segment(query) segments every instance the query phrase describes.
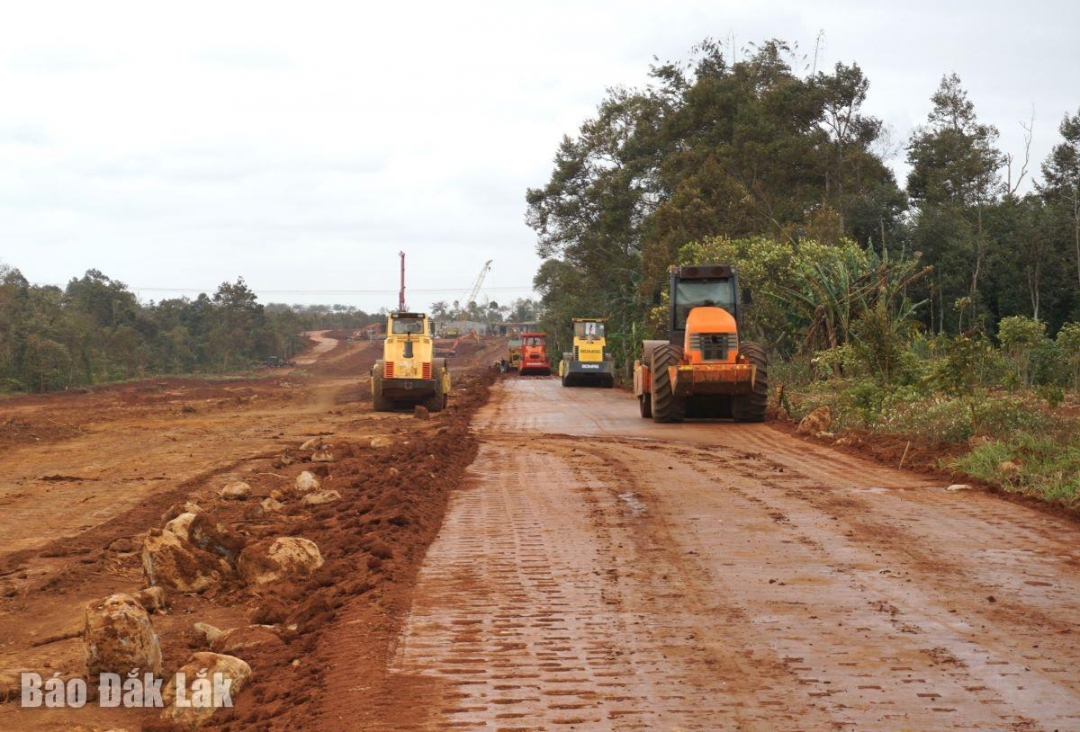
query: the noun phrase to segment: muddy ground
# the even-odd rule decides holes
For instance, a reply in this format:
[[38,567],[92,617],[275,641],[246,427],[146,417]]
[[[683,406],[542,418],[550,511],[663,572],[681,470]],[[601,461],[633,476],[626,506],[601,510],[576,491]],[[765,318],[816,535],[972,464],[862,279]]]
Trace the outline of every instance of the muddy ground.
[[[233,580],[200,595],[172,594],[168,614],[154,616],[169,673],[206,642],[191,630],[196,621],[229,628],[254,622],[273,625],[281,642],[245,651],[255,680],[211,726],[231,730],[947,730],[1068,730],[1080,728],[1080,551],[1074,522],[975,490],[948,491],[948,478],[916,459],[914,472],[867,460],[859,445],[837,449],[795,436],[782,426],[700,422],[662,426],[639,418],[632,396],[618,390],[561,388],[557,378],[496,378],[488,365],[502,354],[499,343],[459,355],[453,407],[429,419],[371,413],[363,373],[377,355],[378,343],[324,343],[307,365],[250,380],[148,382],[74,395],[10,400],[0,407],[11,428],[0,461],[0,642],[0,671],[22,668],[82,674],[81,609],[90,600],[143,587],[137,544],[184,500],[194,500],[246,540],[293,534],[315,540],[328,562],[308,581],[251,588]],[[10,700],[0,706],[0,730],[161,729],[154,715],[134,710],[22,710]],[[254,506],[307,468],[344,497],[328,506],[263,515]],[[255,495],[246,502],[222,502],[215,491],[234,477],[250,483]],[[334,446],[335,462],[315,464],[299,444],[315,436]],[[389,447],[371,447],[373,437],[389,437]]]
[[952,490],[940,474],[902,471],[790,435],[774,426],[705,422],[663,426],[638,418],[632,397],[607,390],[562,388],[552,379],[502,381],[473,423],[481,445],[465,489],[452,493],[448,516],[421,569],[410,612],[382,688],[339,689],[340,729],[681,730],[1068,730],[1080,728],[1080,684],[1072,671],[1080,660],[1080,555],[1075,522],[973,490]]

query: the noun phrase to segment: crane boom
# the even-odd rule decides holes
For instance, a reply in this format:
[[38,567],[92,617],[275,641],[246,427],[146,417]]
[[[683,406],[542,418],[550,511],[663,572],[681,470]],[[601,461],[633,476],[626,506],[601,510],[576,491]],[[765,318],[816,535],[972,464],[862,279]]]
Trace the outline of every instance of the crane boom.
[[481,288],[486,275],[491,267],[493,260],[488,260],[484,265],[476,279],[466,299],[464,304],[466,308],[470,307],[470,304],[474,302]]

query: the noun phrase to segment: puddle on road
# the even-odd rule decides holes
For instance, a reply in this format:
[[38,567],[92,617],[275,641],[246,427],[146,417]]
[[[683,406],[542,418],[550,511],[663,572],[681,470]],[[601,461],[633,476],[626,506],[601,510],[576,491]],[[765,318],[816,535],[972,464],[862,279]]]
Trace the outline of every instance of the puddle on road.
[[629,506],[632,512],[636,514],[641,514],[645,512],[646,507],[639,499],[638,493],[630,492],[626,492],[618,494],[618,498]]

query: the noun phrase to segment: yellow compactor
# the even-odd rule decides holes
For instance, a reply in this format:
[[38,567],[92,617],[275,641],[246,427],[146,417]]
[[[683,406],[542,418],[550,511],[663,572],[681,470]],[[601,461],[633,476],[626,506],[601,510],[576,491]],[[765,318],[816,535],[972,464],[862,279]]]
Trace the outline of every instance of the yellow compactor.
[[446,406],[451,388],[451,380],[446,358],[434,358],[434,348],[430,321],[424,313],[395,312],[388,316],[383,358],[374,364],[371,374],[371,388],[375,411],[392,411],[400,407],[411,407],[419,404],[434,412],[442,410]]
[[574,318],[573,322],[574,326],[573,351],[563,355],[559,370],[563,386],[596,386],[610,388],[614,386],[614,360],[607,348],[605,333],[606,319]]

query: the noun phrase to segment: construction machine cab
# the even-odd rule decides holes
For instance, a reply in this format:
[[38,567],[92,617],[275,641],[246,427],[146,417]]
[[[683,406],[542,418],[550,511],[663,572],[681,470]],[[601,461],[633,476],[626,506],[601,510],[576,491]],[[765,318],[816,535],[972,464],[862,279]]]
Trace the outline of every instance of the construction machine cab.
[[391,314],[389,320],[392,325],[390,332],[394,335],[431,335],[428,331],[428,323],[427,316],[422,314],[407,313]]
[[672,267],[670,273],[669,339],[672,344],[684,343],[688,320],[694,308],[711,307],[723,309],[733,318],[736,328],[742,322],[739,304],[737,274],[733,267],[726,265]]
[[605,321],[601,319],[574,319],[574,337],[577,339],[583,339],[590,343],[605,337]]

